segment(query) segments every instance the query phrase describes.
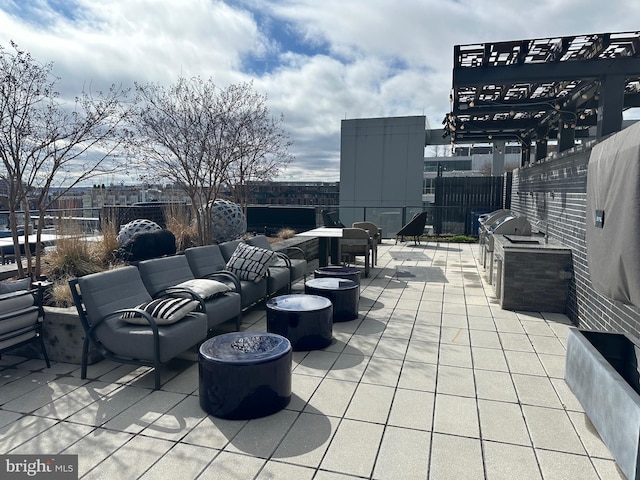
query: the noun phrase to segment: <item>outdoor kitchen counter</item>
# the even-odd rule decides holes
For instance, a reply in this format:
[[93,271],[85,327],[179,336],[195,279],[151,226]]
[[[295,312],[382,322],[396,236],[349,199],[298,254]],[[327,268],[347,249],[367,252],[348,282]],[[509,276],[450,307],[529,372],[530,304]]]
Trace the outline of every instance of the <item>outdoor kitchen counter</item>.
[[496,235],[494,242],[495,280],[494,285],[502,308],[508,310],[553,312],[564,313],[566,309],[566,302],[570,279],[572,278],[572,260],[571,249],[554,240],[550,240],[547,244],[542,236]]

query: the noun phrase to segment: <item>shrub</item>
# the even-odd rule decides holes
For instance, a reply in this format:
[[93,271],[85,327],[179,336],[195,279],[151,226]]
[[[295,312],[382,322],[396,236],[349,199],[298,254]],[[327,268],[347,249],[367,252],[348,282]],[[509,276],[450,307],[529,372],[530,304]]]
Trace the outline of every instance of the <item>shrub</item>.
[[192,246],[196,245],[196,240],[198,237],[197,225],[191,221],[191,211],[189,206],[185,204],[177,204],[173,203],[165,207],[165,215],[166,229],[170,231],[174,234],[176,241],[176,250],[181,251]]
[[476,237],[465,235],[453,235],[449,240],[450,243],[474,243],[478,242],[478,238]]
[[290,228],[284,228],[278,231],[277,237],[282,240],[292,238],[295,236],[295,230],[294,230]]

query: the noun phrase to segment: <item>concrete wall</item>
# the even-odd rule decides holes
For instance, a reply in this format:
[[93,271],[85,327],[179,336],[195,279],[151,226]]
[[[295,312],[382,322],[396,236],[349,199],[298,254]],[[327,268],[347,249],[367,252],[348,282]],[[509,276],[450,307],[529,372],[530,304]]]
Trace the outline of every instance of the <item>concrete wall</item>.
[[515,212],[526,215],[531,221],[548,220],[550,238],[554,238],[572,249],[573,263],[573,278],[571,282],[567,310],[567,314],[577,326],[587,328],[612,331],[626,331],[640,338],[640,309],[611,301],[597,293],[591,285],[587,261],[585,220],[586,214],[586,182],[588,162],[590,151],[588,150],[514,171],[513,176],[511,208]]
[[[423,168],[425,142],[426,116],[413,116],[342,120],[341,130],[340,207],[400,207],[408,205],[420,206],[422,202]],[[341,221],[347,225],[359,219],[351,216],[356,213],[349,208],[341,208],[340,215]]]

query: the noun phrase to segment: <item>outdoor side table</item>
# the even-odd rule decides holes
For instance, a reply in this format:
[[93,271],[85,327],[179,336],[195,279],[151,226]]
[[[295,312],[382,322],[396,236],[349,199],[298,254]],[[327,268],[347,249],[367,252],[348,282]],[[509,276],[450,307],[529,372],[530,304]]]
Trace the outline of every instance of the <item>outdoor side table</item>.
[[333,315],[333,306],[330,300],[322,296],[299,294],[276,296],[266,303],[267,319],[267,331],[284,336],[290,341],[294,351],[320,349],[329,345],[332,341]]
[[213,337],[202,344],[199,350],[199,399],[201,408],[206,412],[217,417],[228,419],[247,419],[260,417],[272,414],[284,408],[291,400],[291,378],[292,350],[289,340],[279,335],[269,333],[247,332],[233,332]]
[[323,296],[331,300],[333,307],[333,322],[339,322],[352,320],[358,318],[359,292],[359,285],[351,280],[333,277],[325,277],[310,280],[305,283],[305,293],[307,294]]
[[332,266],[320,267],[314,271],[314,278],[321,278],[328,277],[341,278],[351,280],[360,285],[360,272],[359,268],[337,265],[330,265]]

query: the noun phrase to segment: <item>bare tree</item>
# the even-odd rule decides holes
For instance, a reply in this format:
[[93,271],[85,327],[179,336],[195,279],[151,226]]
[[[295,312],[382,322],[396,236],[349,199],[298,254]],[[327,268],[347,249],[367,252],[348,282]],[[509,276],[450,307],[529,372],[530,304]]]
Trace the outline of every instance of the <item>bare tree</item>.
[[479,171],[482,176],[491,176],[492,172],[492,164],[489,160],[480,166]]
[[[45,211],[58,197],[81,182],[102,174],[116,171],[117,165],[112,156],[125,137],[125,131],[118,129],[127,112],[121,108],[127,92],[114,86],[105,94],[99,92],[95,95],[84,92],[76,99],[73,108],[69,108],[60,101],[56,86],[59,79],[52,74],[53,63],[41,64],[12,42],[13,52],[8,52],[0,45],[0,156],[3,168],[0,175],[6,182],[9,190],[7,203],[16,256],[20,250],[17,228],[17,212],[23,207],[25,218],[25,231],[24,250],[27,257],[27,272],[25,272],[21,261],[17,261],[18,273],[21,277],[27,274],[40,275],[41,239]],[[30,198],[40,214],[36,234],[36,260],[34,269],[28,241]]]
[[[265,171],[276,172],[274,165],[258,170],[258,159],[265,163],[270,153],[282,148],[284,135],[280,130],[273,134],[276,125],[269,131],[269,125],[262,120],[267,115],[263,97],[253,94],[250,84],[243,83],[222,88],[217,87],[212,79],[204,80],[198,77],[187,79],[180,77],[175,84],[167,88],[158,84],[136,85],[139,99],[136,115],[131,118],[137,140],[135,145],[144,175],[151,180],[161,179],[183,187],[192,202],[192,212],[197,221],[199,242],[203,244],[211,243],[211,210],[213,203],[232,182],[237,182],[238,172],[242,171],[242,179],[253,178]],[[253,158],[253,167],[248,168],[249,158]]]
[[511,172],[514,170],[519,168],[520,166],[519,162],[515,161],[514,162],[510,162],[506,164],[505,163],[504,171],[507,172]]
[[276,118],[271,116],[266,105],[267,97],[251,92],[251,84],[243,84],[230,87],[241,101],[233,117],[235,128],[236,145],[235,158],[230,165],[226,182],[231,191],[234,201],[240,204],[245,212],[253,183],[260,181],[271,181],[293,159],[288,150],[291,143],[287,134],[282,127],[283,117]]

